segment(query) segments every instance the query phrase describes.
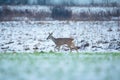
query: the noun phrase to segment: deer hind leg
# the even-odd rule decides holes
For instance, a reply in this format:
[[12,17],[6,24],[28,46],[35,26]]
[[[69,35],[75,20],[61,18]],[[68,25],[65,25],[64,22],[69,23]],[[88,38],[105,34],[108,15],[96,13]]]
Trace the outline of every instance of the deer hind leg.
[[78,49],[79,48],[75,47],[76,52],[78,53]]
[[72,47],[70,46],[68,46],[70,50],[71,53],[72,51]]
[[71,49],[75,49],[76,51],[77,53],[78,51],[78,49],[72,41],[71,43]]
[[67,44],[68,48],[69,46],[70,52],[72,52],[72,48],[71,44]]

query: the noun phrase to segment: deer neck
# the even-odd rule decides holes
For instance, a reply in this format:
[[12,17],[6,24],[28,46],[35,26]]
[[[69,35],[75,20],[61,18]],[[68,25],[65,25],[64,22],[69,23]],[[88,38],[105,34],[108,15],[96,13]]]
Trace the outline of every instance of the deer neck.
[[52,41],[56,43],[56,37],[55,39],[52,35],[51,37]]

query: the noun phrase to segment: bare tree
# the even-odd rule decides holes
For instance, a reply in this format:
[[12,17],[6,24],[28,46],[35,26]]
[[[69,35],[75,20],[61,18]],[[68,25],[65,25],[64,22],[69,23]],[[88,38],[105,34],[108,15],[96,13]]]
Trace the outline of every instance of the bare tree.
[[46,5],[46,0],[43,0],[43,5]]
[[105,1],[105,5],[108,6],[109,6],[110,2],[110,0],[103,0]]
[[118,11],[119,16],[118,14],[118,26],[120,30],[120,8]]

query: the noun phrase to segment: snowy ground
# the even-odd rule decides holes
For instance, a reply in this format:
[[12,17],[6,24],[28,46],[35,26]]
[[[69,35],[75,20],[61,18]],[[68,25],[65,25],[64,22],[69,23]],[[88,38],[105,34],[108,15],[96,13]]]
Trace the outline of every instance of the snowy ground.
[[[116,51],[119,52],[120,50],[120,28],[116,25],[118,25],[116,21],[96,21],[91,22],[87,21],[17,21],[19,22],[13,21],[9,21],[11,22],[0,22],[0,52],[30,52],[39,51],[37,52],[43,51],[47,52],[52,51],[54,51],[55,44],[51,41],[53,40],[46,40],[47,37],[49,32],[54,32],[53,35],[53,36],[57,38],[59,37],[63,38],[66,37],[70,37],[74,38],[74,41],[75,45],[80,47],[79,52],[84,51],[92,51],[90,52],[96,51],[100,51],[98,52],[105,51],[110,51],[108,52],[114,51],[112,52]],[[63,46],[60,52],[64,52],[65,51],[70,52],[64,48],[67,48]]]
[[[0,80],[120,80],[120,63],[119,65],[120,59],[120,27],[118,27],[118,25],[117,21],[31,21],[27,19],[25,20],[27,21],[16,21],[0,22]],[[52,40],[46,40],[47,37],[49,32],[53,32],[53,36],[57,38],[61,37],[62,38],[70,37],[74,38],[74,42],[76,46],[80,47],[79,52],[79,53],[74,52],[70,54],[68,49],[64,46],[62,46],[60,51],[56,53],[54,50],[55,45]],[[33,12],[45,11],[51,13],[50,7],[41,6],[9,6],[10,9],[20,11],[29,10]],[[87,11],[98,12],[102,11],[106,12],[107,11],[113,11],[113,8],[98,8],[100,7],[94,8],[88,8],[71,7],[70,9],[74,12],[72,13],[76,13]],[[0,5],[0,10],[2,10],[2,8]],[[100,53],[95,53],[95,52],[99,52]],[[107,52],[108,53],[103,53],[103,52]],[[8,53],[11,52],[11,54]]]
[[0,80],[120,80],[120,63],[119,65],[120,59],[120,54],[118,53],[84,53],[76,54],[78,53],[73,54],[55,53],[43,53],[25,54],[19,54],[15,53],[17,54],[0,54]]

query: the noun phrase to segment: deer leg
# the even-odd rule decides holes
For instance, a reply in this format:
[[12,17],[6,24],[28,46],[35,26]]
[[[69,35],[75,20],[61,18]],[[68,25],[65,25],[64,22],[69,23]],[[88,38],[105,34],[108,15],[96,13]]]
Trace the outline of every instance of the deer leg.
[[74,43],[72,41],[70,46],[71,50],[74,49],[75,49],[77,53],[78,51],[78,50]]
[[58,46],[58,51],[60,51],[60,46]]
[[54,51],[56,51],[57,47],[56,45],[54,48]]
[[60,46],[55,46],[54,50],[54,52],[56,48],[59,52],[60,50]]
[[70,46],[70,52],[72,52],[72,48]]
[[78,50],[77,47],[72,47],[70,48],[71,52],[70,50],[71,53],[74,48],[78,54]]
[[76,52],[78,53],[78,49],[79,48],[75,47]]
[[71,45],[67,44],[70,50],[70,52],[72,52],[72,48]]

